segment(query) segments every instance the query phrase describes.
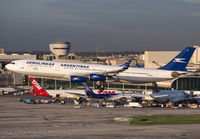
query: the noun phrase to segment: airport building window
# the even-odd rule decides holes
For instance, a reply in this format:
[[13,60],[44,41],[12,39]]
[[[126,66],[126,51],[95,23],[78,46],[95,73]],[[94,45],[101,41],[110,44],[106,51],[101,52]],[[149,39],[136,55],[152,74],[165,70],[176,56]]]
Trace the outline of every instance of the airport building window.
[[200,91],[200,78],[198,77],[188,77],[186,78],[179,78],[173,81],[171,87],[177,90],[196,90]]

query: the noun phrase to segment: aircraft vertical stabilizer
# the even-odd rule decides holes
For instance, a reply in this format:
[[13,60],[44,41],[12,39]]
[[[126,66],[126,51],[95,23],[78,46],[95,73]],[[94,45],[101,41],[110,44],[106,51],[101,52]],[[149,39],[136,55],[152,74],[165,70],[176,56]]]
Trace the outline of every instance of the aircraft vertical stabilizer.
[[195,47],[187,47],[182,51],[173,59],[167,64],[164,66],[158,69],[168,70],[181,71],[185,71],[186,69],[186,67],[190,60],[195,50]]
[[89,87],[86,82],[82,82],[83,86],[84,86],[85,90],[87,96],[90,97],[94,95],[96,95]]
[[159,88],[158,87],[156,82],[152,83],[152,93],[155,93],[160,92]]
[[33,91],[29,93],[38,95],[42,96],[51,97],[44,88],[42,88],[34,78],[31,77],[29,78],[31,82],[33,87]]

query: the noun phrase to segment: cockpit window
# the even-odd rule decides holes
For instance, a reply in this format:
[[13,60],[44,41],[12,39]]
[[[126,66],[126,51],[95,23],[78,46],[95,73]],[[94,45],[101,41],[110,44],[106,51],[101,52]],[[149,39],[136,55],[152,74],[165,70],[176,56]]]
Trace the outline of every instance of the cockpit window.
[[15,64],[15,62],[11,62],[11,64]]

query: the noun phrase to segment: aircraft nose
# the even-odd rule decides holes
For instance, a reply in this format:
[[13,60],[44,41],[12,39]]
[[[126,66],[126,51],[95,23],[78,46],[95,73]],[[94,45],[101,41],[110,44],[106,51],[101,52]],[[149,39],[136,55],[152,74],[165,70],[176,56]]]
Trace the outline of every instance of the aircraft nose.
[[5,67],[6,69],[11,70],[11,64],[7,64]]

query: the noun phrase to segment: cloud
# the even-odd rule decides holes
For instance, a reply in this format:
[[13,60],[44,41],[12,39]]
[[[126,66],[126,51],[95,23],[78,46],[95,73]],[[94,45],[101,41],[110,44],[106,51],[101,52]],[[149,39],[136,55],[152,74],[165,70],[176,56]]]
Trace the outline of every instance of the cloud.
[[[13,4],[13,2],[7,1],[0,2],[0,12],[1,22],[0,41],[3,46],[11,50],[26,50],[41,49],[41,45],[45,47],[42,49],[47,49],[47,43],[52,40],[65,38],[70,39],[73,43],[73,50],[93,50],[93,48],[105,49],[109,51],[114,50],[131,50],[137,49],[143,50],[147,48],[150,49],[169,49],[174,50],[183,46],[188,42],[192,42],[199,39],[200,32],[196,31],[199,26],[200,16],[200,0],[120,0],[43,0],[39,1],[27,0],[19,0]],[[162,48],[158,45],[162,43]]]

